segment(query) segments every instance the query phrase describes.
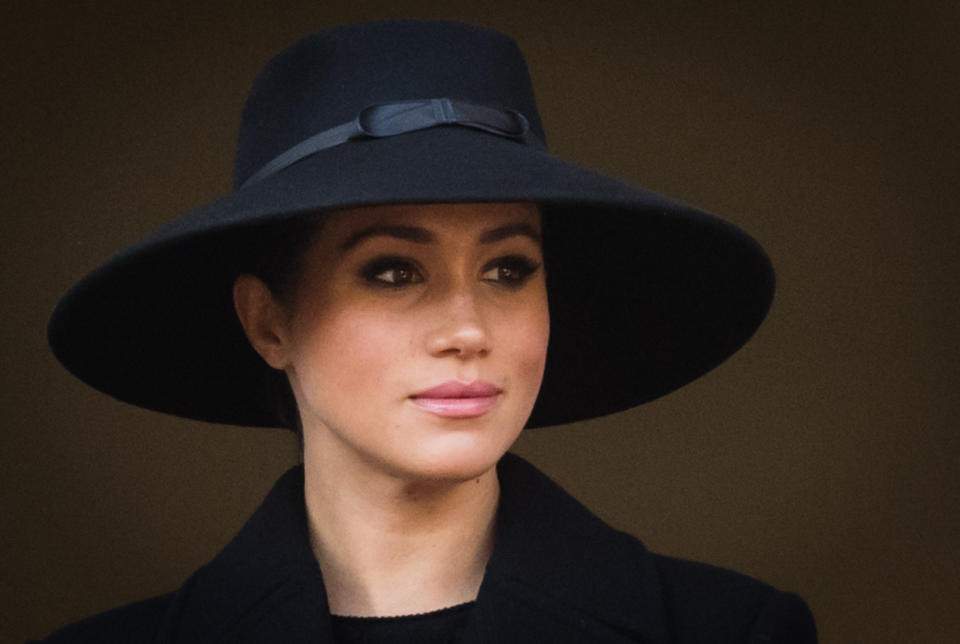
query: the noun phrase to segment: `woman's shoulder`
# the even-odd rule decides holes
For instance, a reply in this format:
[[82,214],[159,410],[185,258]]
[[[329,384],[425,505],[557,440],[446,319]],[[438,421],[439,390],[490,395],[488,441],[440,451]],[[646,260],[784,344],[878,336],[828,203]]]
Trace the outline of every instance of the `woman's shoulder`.
[[651,552],[638,537],[610,526],[537,469],[519,457],[510,455],[501,462],[502,505],[498,533],[499,543],[493,555],[502,562],[501,576],[520,579],[523,584],[509,586],[510,592],[526,594],[528,603],[555,608],[555,615],[569,614],[572,607],[598,624],[617,624],[620,632],[639,633],[642,641],[669,642],[730,642],[800,644],[816,642],[814,619],[802,598],[747,575],[724,568]]
[[796,594],[780,590],[769,584],[736,571],[704,563],[659,554],[651,553],[658,572],[662,597],[667,611],[677,632],[700,633],[712,633],[721,641],[774,642],[781,644],[805,644],[817,641],[815,621],[805,601]]
[[94,642],[108,644],[115,643],[135,644],[139,642],[154,642],[164,619],[176,593],[169,593],[131,603],[86,618],[62,628],[42,640],[27,644],[69,644]]

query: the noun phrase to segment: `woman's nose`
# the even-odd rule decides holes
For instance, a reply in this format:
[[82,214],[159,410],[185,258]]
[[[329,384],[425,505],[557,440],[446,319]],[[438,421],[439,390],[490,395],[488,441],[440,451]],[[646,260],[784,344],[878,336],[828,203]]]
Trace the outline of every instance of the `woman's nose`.
[[490,336],[482,315],[481,306],[475,294],[463,291],[458,291],[447,295],[436,309],[439,323],[428,338],[428,350],[433,356],[454,355],[463,358],[486,355],[490,349]]

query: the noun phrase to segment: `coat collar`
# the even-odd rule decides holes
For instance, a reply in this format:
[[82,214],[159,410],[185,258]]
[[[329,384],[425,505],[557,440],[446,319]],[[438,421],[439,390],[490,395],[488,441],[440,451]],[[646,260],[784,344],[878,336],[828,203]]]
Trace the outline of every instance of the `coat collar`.
[[[654,557],[632,536],[613,530],[526,461],[508,453],[498,465],[501,493],[494,547],[465,638],[471,644],[541,641],[665,642],[669,638]],[[303,468],[298,466],[285,473],[237,536],[209,564],[197,571],[177,594],[160,636],[160,642],[333,642],[322,575],[310,547],[303,493]]]

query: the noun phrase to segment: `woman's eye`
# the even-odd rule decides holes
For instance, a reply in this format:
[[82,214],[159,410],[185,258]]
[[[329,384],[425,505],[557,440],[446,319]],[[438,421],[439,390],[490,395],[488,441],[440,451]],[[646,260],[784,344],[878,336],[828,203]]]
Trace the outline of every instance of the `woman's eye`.
[[[373,260],[361,270],[361,276],[368,283],[377,286],[397,288],[425,281],[423,273],[412,261],[403,258],[386,257]],[[516,288],[523,285],[532,274],[540,267],[541,264],[521,255],[513,255],[499,258],[487,264],[481,275],[481,279],[504,286]]]
[[499,258],[486,267],[481,277],[486,280],[497,282],[506,286],[519,286],[526,282],[527,278],[531,275],[540,267],[539,263],[523,256],[516,255]]
[[409,261],[391,258],[384,258],[371,263],[363,269],[362,276],[366,281],[383,286],[393,287],[422,282],[423,277],[419,270]]

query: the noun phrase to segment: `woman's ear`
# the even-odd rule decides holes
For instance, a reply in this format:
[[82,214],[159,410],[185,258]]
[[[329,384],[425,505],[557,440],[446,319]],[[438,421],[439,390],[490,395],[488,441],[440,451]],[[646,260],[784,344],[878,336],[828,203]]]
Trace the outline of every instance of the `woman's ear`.
[[289,362],[289,335],[286,323],[286,317],[282,304],[276,300],[268,286],[258,277],[248,274],[241,274],[235,280],[233,286],[233,299],[235,311],[251,345],[260,356],[273,368],[283,371]]

